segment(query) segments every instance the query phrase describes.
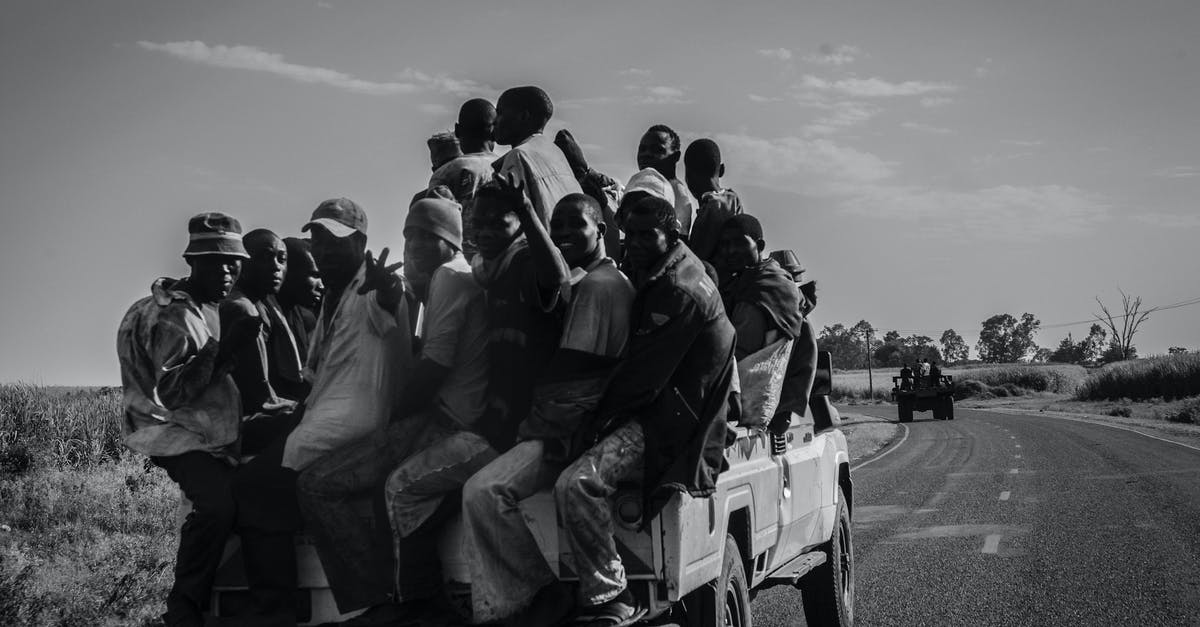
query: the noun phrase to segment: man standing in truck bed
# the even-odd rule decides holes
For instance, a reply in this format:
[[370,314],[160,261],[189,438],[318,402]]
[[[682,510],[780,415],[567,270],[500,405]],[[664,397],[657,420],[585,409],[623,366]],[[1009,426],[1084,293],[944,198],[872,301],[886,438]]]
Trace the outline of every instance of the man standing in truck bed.
[[642,518],[649,521],[673,491],[686,491],[695,496],[711,495],[724,464],[728,417],[736,365],[734,355],[735,332],[724,311],[718,291],[693,253],[680,242],[680,229],[673,204],[658,198],[647,198],[634,205],[625,222],[627,255],[636,289],[628,354],[617,369],[597,413],[600,441],[561,474],[555,486],[556,500],[580,583],[582,615],[612,625],[630,625],[644,614],[628,590],[624,568],[615,545],[609,499],[621,479],[642,477],[645,505]]

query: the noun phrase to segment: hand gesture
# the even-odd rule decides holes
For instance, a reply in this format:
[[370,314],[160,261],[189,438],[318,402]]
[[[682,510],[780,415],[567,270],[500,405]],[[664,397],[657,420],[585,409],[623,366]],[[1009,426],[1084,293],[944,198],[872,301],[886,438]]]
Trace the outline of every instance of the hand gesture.
[[385,247],[382,251],[377,262],[369,250],[366,254],[366,268],[362,285],[358,289],[358,294],[363,295],[375,290],[386,291],[397,290],[401,284],[400,278],[394,272],[405,264],[401,261],[390,265],[386,265],[389,249]]
[[514,198],[519,198],[523,199],[518,216],[525,214],[532,214],[534,209],[525,192],[524,182],[516,180],[516,178],[511,172],[505,176],[497,176],[495,180],[498,186],[507,193],[511,193]]

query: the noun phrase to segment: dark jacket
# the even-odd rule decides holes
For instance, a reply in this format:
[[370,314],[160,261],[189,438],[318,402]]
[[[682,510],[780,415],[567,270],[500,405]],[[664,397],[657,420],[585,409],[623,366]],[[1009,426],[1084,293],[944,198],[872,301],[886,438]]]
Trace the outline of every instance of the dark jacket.
[[616,369],[598,414],[610,431],[634,418],[642,423],[646,440],[644,479],[647,520],[653,517],[674,491],[685,491],[695,496],[712,495],[718,474],[727,466],[723,454],[732,434],[727,424],[731,403],[736,407],[737,399],[731,399],[736,362],[734,357],[735,331],[725,314],[719,293],[698,258],[682,243],[676,244],[637,289],[631,318],[633,326],[627,357]]

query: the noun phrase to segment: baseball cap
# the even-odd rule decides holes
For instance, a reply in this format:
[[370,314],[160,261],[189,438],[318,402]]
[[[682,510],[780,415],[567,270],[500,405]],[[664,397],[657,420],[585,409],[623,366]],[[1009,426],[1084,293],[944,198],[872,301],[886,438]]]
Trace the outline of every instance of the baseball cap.
[[205,255],[224,255],[249,258],[242,241],[242,228],[239,221],[231,216],[218,212],[205,212],[194,216],[188,221],[189,242],[183,254],[184,258]]
[[350,199],[343,197],[324,201],[313,211],[310,221],[303,226],[301,230],[306,232],[311,230],[312,225],[319,225],[325,228],[336,237],[346,237],[357,231],[366,234],[367,226],[367,218],[362,208]]
[[634,192],[643,192],[655,197],[661,198],[675,205],[675,193],[669,181],[660,172],[653,168],[646,168],[635,173],[630,179],[625,189],[625,195]]

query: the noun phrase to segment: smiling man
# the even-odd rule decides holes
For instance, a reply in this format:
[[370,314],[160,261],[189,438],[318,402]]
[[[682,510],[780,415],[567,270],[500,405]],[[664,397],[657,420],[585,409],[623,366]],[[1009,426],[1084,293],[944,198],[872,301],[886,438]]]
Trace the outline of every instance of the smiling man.
[[554,260],[550,267],[562,269],[558,255],[568,268],[555,306],[566,318],[558,347],[534,390],[531,412],[519,425],[517,444],[470,479],[463,490],[464,524],[474,555],[470,562],[474,619],[479,622],[511,618],[529,605],[529,614],[513,624],[540,624],[532,612],[552,619],[562,617],[570,598],[554,585],[555,577],[545,561],[516,503],[553,484],[563,467],[583,451],[576,450],[572,439],[597,408],[609,375],[624,352],[627,342],[634,287],[605,254],[604,237],[606,228],[600,206],[592,197],[579,193],[566,195],[553,209],[549,235],[529,209],[522,220],[529,245],[542,258]]
[[181,528],[172,587],[166,600],[165,625],[199,627],[211,596],[211,587],[227,536],[235,524],[235,508],[232,487],[238,451],[239,424],[242,414],[236,385],[229,373],[235,354],[254,342],[259,332],[257,320],[249,319],[221,327],[217,304],[228,295],[247,255],[242,242],[240,222],[222,213],[203,213],[188,222],[189,242],[183,254],[191,274],[181,281],[162,277],[151,285],[151,295],[136,302],[122,320],[116,341],[123,387],[124,417],[121,425],[127,447],[148,457],[177,483],[192,506]]

